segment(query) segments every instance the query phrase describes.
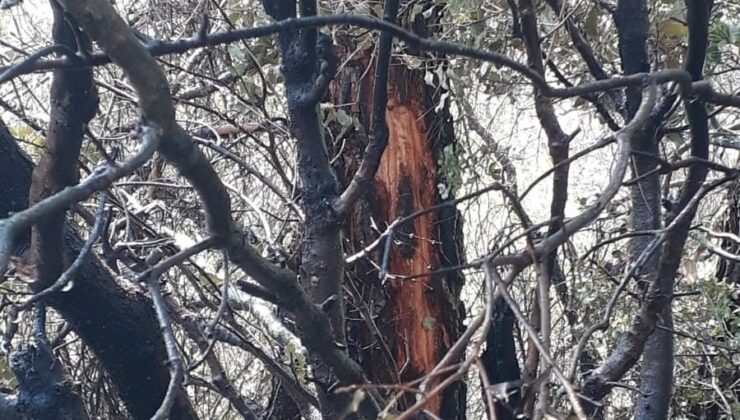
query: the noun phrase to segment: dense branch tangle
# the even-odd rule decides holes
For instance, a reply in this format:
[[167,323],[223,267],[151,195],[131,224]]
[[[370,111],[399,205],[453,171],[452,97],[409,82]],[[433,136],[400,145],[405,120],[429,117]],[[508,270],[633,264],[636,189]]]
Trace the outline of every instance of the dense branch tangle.
[[[327,15],[323,16],[294,17],[287,18],[266,26],[209,34],[200,33],[191,38],[171,41],[155,40],[144,46],[153,57],[181,53],[194,49],[225,44],[277,34],[281,31],[316,28],[328,26],[350,25],[389,33],[413,47],[426,51],[469,58],[491,63],[511,69],[527,78],[543,95],[558,98],[569,98],[601,92],[608,92],[617,88],[641,85],[646,74],[639,73],[626,76],[618,76],[570,87],[560,88],[551,87],[543,77],[525,65],[499,53],[479,49],[455,43],[423,38],[393,24],[367,16],[349,15]],[[52,46],[33,55],[17,64],[3,69],[0,82],[5,82],[13,78],[36,71],[83,66],[96,66],[103,65],[115,60],[108,54],[94,54],[87,57],[69,57],[39,61],[44,56],[64,49]],[[690,74],[683,69],[657,71],[652,75],[657,83],[678,82],[684,96],[699,97],[706,102],[725,106],[740,107],[740,96],[733,93],[729,94],[718,92],[706,81],[692,81]]]
[[[278,22],[262,27],[209,34],[202,31],[192,38],[174,41],[156,41],[143,46],[108,2],[102,0],[62,1],[63,6],[105,52],[84,57],[72,56],[64,48],[53,46],[4,71],[0,81],[7,81],[31,71],[101,65],[111,61],[121,67],[137,92],[144,127],[142,151],[119,167],[99,169],[87,179],[1,222],[0,266],[5,267],[16,235],[50,214],[65,209],[98,191],[106,189],[149,159],[155,150],[176,167],[200,195],[208,218],[209,239],[142,274],[155,300],[173,370],[173,387],[179,387],[181,370],[164,301],[154,280],[165,270],[188,257],[188,253],[210,248],[224,248],[229,259],[270,293],[281,307],[293,313],[299,333],[306,345],[342,384],[351,385],[366,382],[362,370],[345,352],[342,307],[329,305],[339,292],[344,262],[341,253],[340,222],[352,209],[374,177],[388,136],[384,115],[387,98],[385,92],[390,48],[394,37],[418,49],[491,62],[522,74],[543,97],[568,98],[625,87],[646,88],[638,114],[611,138],[598,142],[598,147],[617,142],[616,158],[606,187],[597,201],[569,220],[552,220],[550,234],[537,244],[512,255],[485,258],[479,262],[488,270],[508,266],[507,278],[512,280],[528,266],[540,263],[573,235],[591,224],[618,192],[628,167],[630,155],[629,141],[646,125],[657,99],[657,85],[677,82],[684,99],[740,108],[740,96],[717,93],[706,81],[699,81],[686,70],[669,70],[616,77],[566,88],[554,88],[547,83],[543,74],[500,54],[420,37],[393,24],[398,2],[388,1],[384,21],[362,16],[348,15],[315,16],[315,4],[310,1],[301,1],[301,17],[296,17],[295,2],[278,1],[271,12]],[[225,44],[279,33],[284,62],[283,67],[293,132],[299,143],[299,176],[305,189],[302,204],[307,220],[308,240],[300,275],[271,263],[249,244],[248,235],[236,226],[227,189],[218,174],[187,132],[176,123],[174,106],[166,78],[153,57],[181,53],[197,48]],[[315,112],[333,76],[333,65],[316,51],[319,36],[315,28],[332,25],[349,25],[381,31],[370,138],[360,169],[344,191],[339,191],[326,155],[323,132]],[[558,379],[569,394],[573,408],[580,418],[583,414],[572,384],[558,370]],[[364,414],[371,418],[381,406],[378,395],[373,394],[364,401]],[[67,58],[38,61],[44,54],[62,51]],[[328,288],[316,291],[305,285],[315,278]],[[390,250],[394,223],[385,235]],[[162,409],[169,409],[173,399],[169,392]],[[505,193],[506,197],[521,208],[516,195]],[[489,319],[492,302],[486,302],[485,320]],[[541,350],[553,365],[545,345]],[[422,409],[423,397],[413,410]],[[464,368],[469,368],[474,360],[470,358]]]

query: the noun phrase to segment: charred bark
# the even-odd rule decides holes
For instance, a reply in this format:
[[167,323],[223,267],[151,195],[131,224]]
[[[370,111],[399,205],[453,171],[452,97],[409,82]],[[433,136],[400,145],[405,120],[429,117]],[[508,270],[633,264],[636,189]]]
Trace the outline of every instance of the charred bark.
[[[660,177],[655,170],[658,154],[659,135],[654,124],[648,124],[632,142],[632,176],[642,180],[629,188],[632,207],[631,226],[634,231],[657,229],[661,227],[661,200]],[[672,388],[673,359],[665,354],[673,354],[672,333],[661,330],[655,330],[648,339],[642,356],[641,389],[643,396],[639,396],[635,412],[636,418],[642,418],[646,413],[659,407],[658,411],[667,410]],[[626,0],[618,3],[615,19],[618,30],[620,56],[625,75],[650,71],[647,52],[648,23],[648,12],[645,2]],[[638,277],[643,290],[656,281],[658,272],[661,250],[657,250],[640,268]],[[631,240],[632,263],[636,262],[640,256],[648,247],[653,238],[649,236],[637,236]],[[626,96],[627,115],[629,119],[633,118],[640,104],[640,90],[635,88],[628,88]],[[670,305],[666,305],[658,316],[667,327],[672,328],[672,313]]]
[[[150,303],[144,296],[131,294],[120,287],[111,274],[96,257],[89,257],[77,273],[70,291],[52,296],[48,301],[70,324],[75,332],[91,349],[109,374],[130,414],[136,419],[148,419],[159,407],[167,389],[169,374],[164,362],[167,358],[159,328]],[[4,212],[25,208],[29,201],[29,190],[32,204],[78,181],[77,160],[85,126],[98,108],[90,69],[56,71],[53,79],[51,97],[52,122],[48,130],[45,153],[35,171],[30,160],[24,158],[14,139],[5,131],[0,141],[9,165],[1,176],[3,203],[9,203]],[[58,213],[44,220],[33,229],[31,256],[24,256],[35,268],[39,280],[32,285],[34,291],[40,291],[54,282],[65,268],[79,253],[83,243],[73,226],[67,223],[65,213]],[[79,32],[65,14],[55,5],[54,40],[75,50],[79,44],[82,48],[90,48],[90,41]],[[184,393],[175,406],[172,414],[183,419],[196,417]],[[26,249],[30,235],[25,235],[16,242]]]
[[[341,236],[341,222],[332,205],[339,195],[339,185],[330,164],[319,105],[325,95],[336,70],[336,58],[332,50],[332,39],[313,28],[301,30],[286,30],[279,33],[279,40],[282,62],[281,69],[286,89],[286,96],[290,118],[290,129],[297,142],[298,154],[298,172],[301,188],[301,203],[305,216],[305,228],[301,253],[299,276],[303,288],[310,294],[313,302],[329,315],[334,345],[340,348],[346,347],[344,312],[344,305],[341,288],[344,270],[344,263]],[[336,417],[342,413],[348,401],[332,392],[338,381],[331,369],[317,358],[313,357],[312,371],[319,387],[323,416]],[[300,17],[316,15],[316,2],[312,0],[301,0],[296,10],[296,1],[263,2],[267,13],[277,20],[295,17],[300,10]]]
[[481,357],[481,361],[485,367],[489,380],[493,384],[507,384],[498,388],[499,394],[496,399],[495,416],[496,420],[512,420],[516,419],[521,410],[521,393],[519,384],[521,376],[514,340],[514,327],[516,319],[512,311],[502,298],[495,302],[493,324],[486,338],[486,348]]
[[[0,174],[0,214],[0,218],[6,218],[13,213],[23,210],[28,206],[28,197],[31,175],[34,165],[29,156],[18,146],[17,141],[11,134],[4,121],[0,119],[0,166],[5,169]],[[17,244],[27,244],[30,240],[30,231],[15,240]]]
[[273,393],[271,397],[266,419],[271,420],[298,420],[302,418],[300,411],[296,403],[281,384],[281,380],[277,378],[272,379],[273,385]]
[[[74,286],[70,291],[54,296],[49,302],[70,324],[75,332],[91,349],[110,376],[130,414],[136,419],[149,419],[159,406],[166,391],[169,376],[165,361],[167,357],[154,313],[149,300],[142,295],[130,293],[117,284],[112,274],[96,257],[91,255],[74,278]],[[6,129],[0,136],[0,162],[6,170],[0,172],[0,202],[3,218],[9,212],[22,210],[27,206],[33,164],[17,145]],[[65,261],[72,261],[78,255],[83,242],[73,227],[67,222],[63,248]],[[186,398],[176,404],[174,414],[184,419],[196,418]],[[19,250],[28,248],[30,236],[30,231],[17,241]]]
[[[637,418],[658,419],[667,418],[670,405],[672,386],[672,335],[657,335],[655,339],[656,325],[670,323],[670,308],[676,274],[681,261],[688,233],[696,211],[696,206],[691,206],[691,200],[699,192],[707,174],[707,165],[698,163],[689,168],[687,177],[682,186],[674,214],[666,219],[667,225],[675,221],[675,215],[683,212],[685,217],[679,220],[671,230],[664,233],[660,258],[654,281],[647,285],[639,310],[629,329],[604,363],[587,378],[583,391],[586,396],[598,400],[604,397],[612,387],[608,384],[619,379],[643,356],[642,388],[651,393],[639,399],[635,414]],[[714,2],[687,0],[689,36],[689,48],[685,64],[685,68],[694,80],[701,80],[706,52],[709,16]],[[704,102],[685,98],[684,103],[691,136],[691,156],[704,161],[708,158],[709,145],[707,115]],[[643,45],[647,35],[644,25],[640,35],[633,33],[637,23],[646,19],[645,4],[639,1],[623,0],[618,7],[622,7],[620,30],[627,34],[619,44],[623,56],[632,53],[626,41],[638,41]]]
[[[158,325],[148,302],[140,296],[137,301],[121,289],[96,259],[91,259],[81,268],[70,291],[50,298],[49,303],[64,316],[76,332],[92,349],[110,375],[128,409],[135,418],[148,418],[157,410],[166,392],[169,374],[164,363],[166,356]],[[97,99],[91,69],[55,70],[51,91],[51,121],[45,142],[46,150],[38,165],[33,171],[29,199],[31,205],[78,181],[77,160],[82,142],[85,127],[97,110]],[[32,284],[33,291],[39,292],[53,283],[80,251],[82,242],[74,230],[66,224],[66,212],[60,212],[44,219],[32,229],[31,258],[38,280]],[[52,2],[54,13],[53,37],[55,41],[72,49],[90,50],[91,42],[56,3]],[[195,418],[186,396],[182,393],[174,411],[184,418]]]
[[39,341],[34,345],[26,346],[12,353],[9,359],[9,365],[19,383],[17,392],[13,395],[0,393],[0,417],[6,420],[87,420],[88,416],[79,395],[75,391],[71,382],[66,379],[62,367],[53,355],[52,350],[46,342]]
[[[205,208],[208,231],[226,250],[231,261],[263,287],[277,297],[281,306],[295,315],[296,326],[306,347],[316,356],[315,367],[336,375],[342,385],[366,383],[361,367],[348,357],[341,343],[337,343],[331,321],[333,300],[326,300],[317,305],[298,283],[295,272],[274,265],[249,244],[249,234],[241,230],[232,218],[230,197],[226,188],[205,154],[196,146],[194,140],[175,120],[175,110],[165,74],[149,52],[137,39],[131,29],[108,2],[101,0],[70,1],[60,0],[66,10],[80,22],[84,29],[126,74],[136,91],[141,112],[148,128],[155,128],[153,140],[159,140],[157,150],[196,190]],[[321,74],[312,86],[302,83],[308,76],[298,73],[305,58],[309,69],[316,66],[309,60],[322,45],[312,36],[313,30],[304,30],[306,36],[292,37],[303,32],[291,27],[282,27],[280,41],[281,47],[287,47],[289,72],[291,100],[297,99],[299,108],[321,99],[323,91],[331,78],[331,62],[320,65]],[[277,18],[296,15],[295,1],[265,2],[266,9]],[[374,418],[377,414],[377,392],[370,390],[360,407],[366,417]],[[301,13],[307,16],[315,12],[315,1],[301,1]],[[320,173],[309,168],[299,169],[301,181],[313,179],[310,175]],[[300,147],[322,146],[317,137],[307,136],[308,142]],[[343,260],[333,253],[325,262],[342,264]],[[325,203],[317,203],[320,210],[333,208]],[[310,161],[321,164],[321,158]],[[321,126],[309,123],[304,127]],[[311,51],[305,50],[306,46],[313,46]]]

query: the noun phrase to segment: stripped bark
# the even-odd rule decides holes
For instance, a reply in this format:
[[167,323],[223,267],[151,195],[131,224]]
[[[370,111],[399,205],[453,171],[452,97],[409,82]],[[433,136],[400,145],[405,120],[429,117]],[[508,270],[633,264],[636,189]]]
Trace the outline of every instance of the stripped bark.
[[[358,163],[361,157],[367,160],[369,145],[362,154],[365,143],[373,144],[372,136],[382,136],[381,130],[387,130],[387,143],[377,170],[360,202],[348,215],[346,227],[350,249],[360,250],[376,239],[377,235],[370,226],[374,222],[381,228],[399,218],[441,202],[437,184],[446,182],[442,169],[437,165],[445,147],[454,148],[451,120],[446,105],[437,112],[433,112],[441,92],[425,84],[423,71],[410,69],[393,60],[388,77],[387,105],[378,109],[377,94],[369,94],[385,81],[377,78],[377,63],[370,61],[370,50],[354,56],[334,85],[331,98],[337,103],[352,104],[341,109],[370,129],[367,134],[352,130],[340,141],[345,144],[339,162],[340,172],[347,179],[355,179],[363,170]],[[350,312],[357,321],[349,324],[352,348],[373,382],[408,382],[429,373],[442,358],[459,335],[464,311],[458,298],[463,279],[459,273],[421,277],[413,280],[394,279],[380,280],[372,264],[361,260],[347,273],[355,291]],[[389,255],[388,273],[399,276],[417,274],[460,264],[462,257],[459,246],[462,240],[459,215],[453,207],[421,216],[399,228]],[[465,388],[461,382],[427,401],[426,409],[446,419],[464,418]],[[428,20],[420,16],[401,16],[399,20],[413,23],[413,30],[425,37],[442,9],[435,8]],[[340,51],[348,55],[355,49],[351,38],[339,37]],[[410,394],[401,400],[400,410],[415,402]],[[423,57],[433,61],[429,66],[445,66],[443,59]],[[376,250],[369,258],[380,262],[382,251]],[[333,147],[338,154],[343,147],[338,141]],[[376,118],[384,119],[381,127]]]
[[[424,97],[424,85],[419,74],[409,72],[392,85],[388,113],[390,140],[376,178],[376,190],[381,220],[390,221],[436,204],[437,194],[437,170],[434,147],[424,117],[427,107],[418,100]],[[398,370],[406,366],[400,376],[402,381],[415,379],[431,371],[454,342],[459,334],[459,316],[457,312],[455,290],[460,287],[459,279],[430,276],[410,281],[390,280],[389,315],[393,321],[394,353]],[[397,243],[391,250],[388,272],[400,276],[422,273],[441,267],[439,252],[433,241],[441,239],[436,224],[440,222],[438,214],[429,213],[414,220],[398,232]],[[442,413],[444,395],[429,400],[427,407],[432,413]],[[457,418],[462,414],[454,411],[453,416],[443,418]],[[456,240],[455,236],[449,236],[446,241]],[[405,89],[398,87],[402,79]],[[454,218],[445,222],[455,224]],[[460,258],[448,254],[448,258]]]

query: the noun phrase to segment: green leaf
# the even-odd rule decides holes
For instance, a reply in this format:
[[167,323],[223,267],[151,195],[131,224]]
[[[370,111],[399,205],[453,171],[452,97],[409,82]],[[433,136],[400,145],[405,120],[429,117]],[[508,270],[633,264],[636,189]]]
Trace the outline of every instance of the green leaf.
[[596,7],[592,7],[589,11],[583,26],[584,26],[584,31],[590,39],[598,39],[599,35],[599,16],[598,11]]
[[336,121],[343,127],[347,127],[352,125],[353,124],[353,120],[351,116],[346,113],[343,109],[338,109],[335,114]]
[[437,320],[433,317],[428,315],[423,319],[422,324],[422,326],[425,330],[429,331],[433,329],[435,325]]

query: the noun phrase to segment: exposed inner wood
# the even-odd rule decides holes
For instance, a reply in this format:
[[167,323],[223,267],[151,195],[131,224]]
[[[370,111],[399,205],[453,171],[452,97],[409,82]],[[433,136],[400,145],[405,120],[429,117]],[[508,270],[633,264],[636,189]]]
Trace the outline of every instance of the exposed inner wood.
[[[391,89],[386,115],[389,127],[389,141],[376,176],[376,186],[380,209],[387,222],[435,204],[436,192],[436,165],[427,136],[421,94],[405,95],[408,99],[402,103],[397,92]],[[391,298],[396,341],[394,350],[402,381],[415,379],[431,371],[450,345],[450,336],[443,323],[438,293],[434,293],[430,276],[412,280],[390,280],[393,293]],[[428,272],[438,266],[436,216],[430,213],[416,219],[397,231],[390,257],[389,272],[396,275],[408,275]],[[441,406],[441,395],[431,398],[426,409],[435,413],[439,413]]]

